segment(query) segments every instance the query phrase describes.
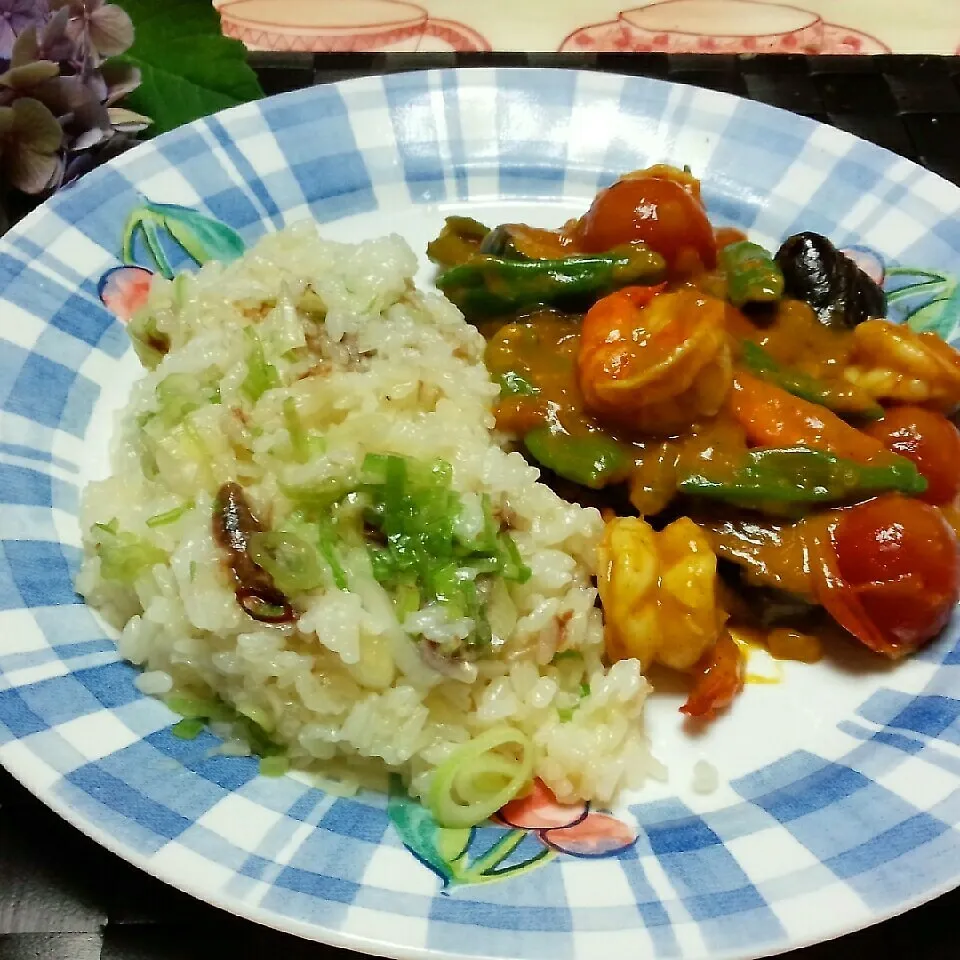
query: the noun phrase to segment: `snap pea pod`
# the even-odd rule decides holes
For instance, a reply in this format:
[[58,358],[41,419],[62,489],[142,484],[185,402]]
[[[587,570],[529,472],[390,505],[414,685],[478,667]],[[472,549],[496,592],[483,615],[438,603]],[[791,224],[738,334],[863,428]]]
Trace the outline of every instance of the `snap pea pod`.
[[629,464],[628,459],[618,444],[607,436],[598,433],[576,436],[553,432],[548,426],[527,433],[523,443],[533,458],[558,475],[575,483],[594,489],[598,489],[622,479]]
[[526,376],[516,371],[508,370],[501,374],[498,379],[500,384],[501,396],[535,396],[540,392],[538,387]]
[[446,269],[436,280],[438,288],[461,309],[468,320],[507,315],[538,306],[549,306],[574,310],[589,307],[595,300],[624,286],[639,284],[655,284],[664,278],[666,268],[664,258],[641,244],[607,254],[571,257],[553,260],[511,260],[479,254],[466,263]]
[[809,375],[783,367],[765,350],[754,342],[746,340],[741,343],[741,360],[750,371],[761,378],[775,384],[793,395],[810,402],[819,404],[843,416],[856,416],[864,419],[875,420],[883,417],[883,408],[865,393],[852,385],[834,386]]
[[784,278],[781,269],[771,254],[758,244],[743,240],[726,246],[719,253],[720,264],[726,274],[729,300],[736,308],[754,304],[772,304],[780,300],[784,291]]
[[710,476],[704,473],[687,476],[680,481],[678,489],[688,494],[726,502],[776,515],[802,512],[809,508],[861,500],[884,492],[895,491],[915,496],[925,491],[926,481],[911,462],[899,457],[884,465],[865,465],[807,447],[751,449],[742,463],[729,474]]

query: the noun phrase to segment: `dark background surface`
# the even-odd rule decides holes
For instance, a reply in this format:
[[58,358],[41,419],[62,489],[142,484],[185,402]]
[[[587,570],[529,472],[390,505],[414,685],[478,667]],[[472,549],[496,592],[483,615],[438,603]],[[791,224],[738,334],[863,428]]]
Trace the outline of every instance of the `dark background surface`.
[[[252,960],[256,958],[347,960],[356,955],[269,931],[200,903],[139,872],[68,826],[0,769],[0,960]],[[960,185],[960,59],[932,57],[742,57],[683,55],[409,55],[263,57],[255,61],[267,94],[362,75],[432,67],[489,66],[577,67],[661,78],[734,93],[810,116],[858,135],[916,161]],[[960,937],[956,932],[960,892],[955,892],[901,917],[838,941],[783,955],[786,960],[957,960],[960,956]]]

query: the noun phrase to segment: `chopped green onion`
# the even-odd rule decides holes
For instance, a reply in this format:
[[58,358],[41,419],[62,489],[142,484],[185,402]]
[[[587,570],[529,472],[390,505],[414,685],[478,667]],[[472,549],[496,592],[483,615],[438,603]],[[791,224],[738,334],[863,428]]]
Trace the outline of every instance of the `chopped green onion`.
[[319,322],[326,318],[327,308],[325,303],[312,287],[307,286],[297,302],[297,309],[302,312],[307,314],[310,318]]
[[185,436],[189,444],[193,449],[194,457],[208,475],[212,476],[209,464],[213,458],[209,447],[196,428],[196,426],[187,419],[182,424],[183,435]]
[[272,777],[279,777],[284,775],[288,772],[290,765],[288,758],[282,755],[272,755],[263,757],[259,761],[259,772],[261,776]]
[[250,557],[257,565],[270,574],[277,588],[288,596],[313,590],[322,585],[324,578],[321,555],[319,549],[297,534],[279,531],[254,533],[250,536],[248,549]]
[[[558,714],[561,722],[564,723],[568,722],[572,719],[574,714],[580,707],[579,702],[570,707],[564,708],[558,708]],[[590,695],[591,690],[590,685],[587,681],[581,681],[578,690],[579,696],[581,700]],[[576,651],[565,651],[556,655],[551,662],[555,662],[566,654],[570,654],[574,656],[582,658],[580,654]]]
[[[347,590],[348,580],[337,554],[338,539],[363,538],[375,579],[391,593],[400,622],[427,602],[442,604],[451,618],[468,617],[475,623],[468,644],[489,646],[492,636],[477,578],[497,575],[522,583],[532,576],[512,538],[499,530],[490,495],[481,496],[482,528],[477,536],[464,541],[456,528],[464,506],[453,485],[453,468],[444,460],[422,461],[394,454],[367,453],[356,481],[330,479],[317,485],[280,488],[295,508],[279,532],[293,534],[314,548],[329,567],[336,587]],[[283,591],[296,592],[298,581],[285,579],[290,572],[277,568],[278,559],[267,551],[261,563]],[[260,547],[270,547],[269,541],[258,541]]]
[[195,504],[192,499],[168,511],[152,516],[146,520],[146,525],[151,528],[161,527],[175,522],[182,518],[184,515],[194,508]]
[[466,560],[463,565],[465,569],[468,569],[477,574],[490,574],[497,573],[500,569],[502,565],[501,560],[497,557],[479,555]]
[[429,570],[428,586],[435,599],[439,602],[454,609],[452,616],[462,616],[466,613],[465,609],[464,584],[458,575],[457,565],[451,561],[444,564],[436,566]]
[[190,276],[185,272],[181,272],[175,276],[172,282],[172,289],[174,305],[178,310],[182,310],[186,304],[188,292]]
[[311,452],[307,434],[301,422],[297,409],[296,400],[292,397],[286,397],[283,403],[283,413],[285,425],[290,438],[291,446],[295,460],[300,463],[305,463],[309,461]]
[[115,517],[109,524],[94,524],[93,528],[98,531],[95,548],[100,560],[100,571],[104,579],[133,584],[140,575],[155,565],[166,562],[169,556],[165,551],[131,533],[120,531]]
[[341,590],[348,590],[348,582],[345,570],[339,560],[336,549],[336,542],[334,534],[328,522],[321,522],[318,526],[318,547],[331,572],[335,586]]
[[367,547],[375,578],[390,589],[414,580],[420,588],[420,602],[436,602],[446,607],[450,618],[470,617],[476,626],[468,643],[475,645],[490,644],[492,632],[479,598],[476,577],[496,574],[522,583],[531,576],[511,536],[498,530],[489,495],[480,498],[483,520],[481,533],[467,542],[457,532],[457,521],[464,507],[458,493],[452,488],[453,470],[444,460],[425,462],[390,454],[367,454],[361,470],[361,484],[365,501],[363,513],[365,525],[379,532],[379,536],[370,537]]
[[183,740],[193,740],[202,732],[205,726],[204,721],[199,718],[184,718],[174,724],[171,728],[172,735]]
[[253,327],[248,327],[245,332],[251,342],[251,348],[247,358],[247,374],[240,388],[255,404],[266,391],[279,385],[280,379],[276,368],[266,360],[262,342]]
[[248,717],[237,713],[234,724],[233,735],[249,744],[252,752],[256,755],[263,758],[272,757],[277,757],[284,754],[284,748],[274,742],[260,725]]
[[477,548],[491,553],[495,553],[497,549],[498,526],[493,515],[492,502],[488,493],[482,493],[481,502],[483,517],[483,524],[482,539]]
[[276,772],[266,775],[281,775],[286,769],[283,765],[286,761],[283,748],[273,741],[263,726],[269,719],[265,712],[256,707],[247,707],[246,712],[242,712],[218,699],[208,699],[173,693],[164,699],[168,707],[184,718],[172,726],[171,733],[182,739],[194,739],[205,727],[208,722],[229,723],[233,725],[232,735],[247,743],[255,755],[274,761],[266,766]]
[[497,539],[504,557],[502,576],[508,580],[513,580],[521,584],[527,582],[532,574],[531,569],[524,564],[514,540],[507,533],[501,533]]
[[419,610],[421,603],[420,591],[416,584],[411,582],[402,582],[397,585],[393,595],[393,601],[397,620],[402,624],[407,617]]
[[385,516],[389,525],[398,525],[401,521],[401,514],[404,509],[403,499],[407,476],[406,463],[403,458],[395,456],[386,457],[384,477],[384,490],[383,495]]
[[159,409],[156,414],[162,424],[168,428],[178,425],[191,413],[203,407],[220,401],[219,379],[221,374],[215,366],[211,366],[198,373],[171,373],[158,383],[156,390],[156,396]]
[[582,652],[571,649],[566,650],[560,651],[553,656],[551,660],[551,664],[556,664],[568,660],[583,660]]
[[472,647],[488,647],[492,642],[493,638],[492,629],[485,608],[480,602],[475,583],[470,582],[467,594],[467,615],[474,621],[474,628],[466,642]]
[[237,708],[237,712],[240,716],[245,717],[257,725],[260,729],[265,731],[273,727],[273,723],[271,718],[266,710],[253,705],[245,705],[247,706]]
[[339,479],[329,478],[318,483],[308,486],[285,486],[281,484],[281,491],[297,508],[312,516],[323,513],[349,493],[351,488]]
[[165,698],[165,703],[171,710],[185,718],[216,719],[229,719],[229,709],[220,700],[198,698],[180,694],[173,694]]
[[388,455],[368,453],[363,460],[361,468],[363,482],[370,484],[382,484],[386,482],[386,475]]
[[214,701],[206,700],[201,700],[195,697],[185,697],[177,692],[166,698],[166,705],[175,713],[179,713],[181,717],[209,717],[214,707]]
[[371,547],[368,552],[374,577],[379,583],[389,583],[394,577],[396,570],[389,553],[386,549]]
[[140,310],[131,320],[127,328],[136,353],[144,366],[151,370],[155,368],[169,351],[171,344],[169,336],[158,329],[156,317],[145,310]]
[[533,768],[534,746],[527,736],[510,727],[502,726],[487,731],[462,746],[435,771],[427,799],[428,806],[437,824],[447,828],[465,828],[481,824],[507,803],[519,795],[530,784]]

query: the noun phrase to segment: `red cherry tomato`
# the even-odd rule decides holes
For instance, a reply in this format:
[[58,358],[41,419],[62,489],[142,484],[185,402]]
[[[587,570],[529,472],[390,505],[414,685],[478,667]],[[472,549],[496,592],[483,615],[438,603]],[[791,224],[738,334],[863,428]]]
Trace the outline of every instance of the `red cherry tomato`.
[[576,245],[586,253],[601,253],[632,242],[643,242],[662,255],[673,270],[683,269],[688,270],[698,262],[704,268],[714,268],[716,261],[716,249],[713,231],[692,180],[690,184],[681,183],[675,178],[639,174],[622,179],[600,193],[576,227]]
[[945,627],[960,597],[960,555],[956,534],[936,507],[897,495],[887,495],[840,512],[832,537],[833,556],[825,557],[825,577],[820,599],[827,610],[841,625],[874,651],[896,659],[913,651],[937,635]]
[[869,426],[865,431],[882,442],[890,451],[912,461],[928,482],[927,492],[919,498],[931,504],[944,505],[953,503],[960,492],[960,433],[951,421],[939,413],[913,406],[903,406],[888,410],[883,419]]

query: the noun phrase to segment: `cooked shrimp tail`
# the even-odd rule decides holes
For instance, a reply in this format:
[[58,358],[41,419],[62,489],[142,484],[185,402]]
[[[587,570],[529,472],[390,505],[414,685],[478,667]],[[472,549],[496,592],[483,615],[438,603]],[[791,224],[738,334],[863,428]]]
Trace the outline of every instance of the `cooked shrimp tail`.
[[728,632],[724,632],[713,647],[705,654],[694,668],[695,680],[687,700],[680,709],[683,714],[700,719],[711,719],[720,711],[729,706],[744,687],[745,664],[740,650]]

